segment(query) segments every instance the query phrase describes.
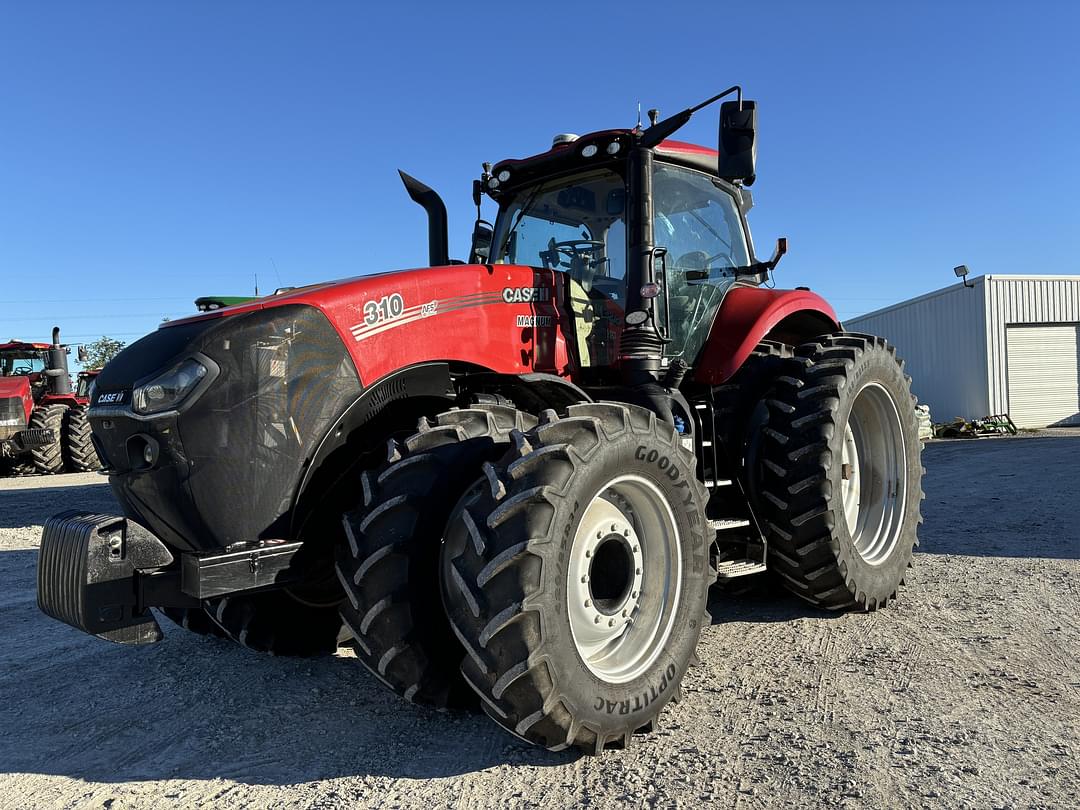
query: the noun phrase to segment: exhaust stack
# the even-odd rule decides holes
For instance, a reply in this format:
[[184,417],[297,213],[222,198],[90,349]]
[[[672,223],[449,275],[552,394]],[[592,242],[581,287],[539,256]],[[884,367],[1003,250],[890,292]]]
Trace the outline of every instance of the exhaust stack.
[[450,263],[448,248],[448,220],[445,204],[434,190],[399,169],[399,173],[409,196],[425,210],[428,216],[429,266],[444,266]]

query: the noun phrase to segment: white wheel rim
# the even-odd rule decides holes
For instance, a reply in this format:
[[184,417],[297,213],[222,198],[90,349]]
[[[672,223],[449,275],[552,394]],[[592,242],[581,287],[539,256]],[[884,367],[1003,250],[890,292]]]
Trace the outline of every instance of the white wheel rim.
[[590,501],[582,516],[572,541],[567,569],[567,605],[571,633],[580,659],[595,676],[610,683],[623,683],[638,677],[655,662],[671,633],[681,588],[681,541],[672,508],[657,486],[643,476],[629,475],[614,478]]
[[907,486],[906,442],[898,408],[890,393],[878,383],[868,383],[857,393],[845,427],[841,456],[841,490],[843,510],[847,527],[857,552],[869,564],[878,565],[888,559],[898,542],[904,520]]

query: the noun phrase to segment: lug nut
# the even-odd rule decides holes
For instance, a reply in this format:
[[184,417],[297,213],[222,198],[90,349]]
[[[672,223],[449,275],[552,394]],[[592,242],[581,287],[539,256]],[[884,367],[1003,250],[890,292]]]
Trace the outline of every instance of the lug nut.
[[639,566],[637,569],[636,567],[636,575],[640,575],[642,574],[642,570]]
[[609,627],[613,627],[615,624],[615,619],[610,619],[608,623]]
[[586,576],[582,576],[581,581],[582,583],[586,583],[590,581],[588,575],[584,575]]
[[591,606],[591,600],[587,599],[586,599],[583,606],[587,608]]
[[596,624],[599,624],[601,620],[600,616],[596,616],[594,620],[595,625]]

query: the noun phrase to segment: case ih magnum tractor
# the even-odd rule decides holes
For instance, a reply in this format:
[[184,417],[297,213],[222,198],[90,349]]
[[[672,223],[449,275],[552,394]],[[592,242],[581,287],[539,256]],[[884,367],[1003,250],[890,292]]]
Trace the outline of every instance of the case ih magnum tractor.
[[[653,728],[694,660],[710,584],[771,569],[795,594],[823,608],[875,610],[894,598],[912,558],[920,507],[922,472],[913,398],[900,361],[882,338],[844,332],[829,304],[807,289],[775,290],[765,285],[784,245],[766,262],[755,257],[745,219],[754,169],[756,107],[736,89],[649,127],[559,137],[548,152],[487,167],[473,188],[499,205],[493,228],[478,219],[469,264],[448,260],[445,209],[435,192],[403,174],[408,193],[428,211],[430,267],[322,284],[168,323],[126,349],[100,372],[90,413],[93,434],[124,516],[64,513],[44,528],[39,567],[39,605],[49,615],[105,639],[137,645],[162,638],[151,607],[192,631],[226,636],[254,650],[291,655],[330,654],[342,643],[384,684],[408,700],[440,708],[478,704],[500,726],[532,744],[598,753]],[[736,94],[721,106],[719,152],[672,140],[671,135],[707,103]]]
[[52,344],[12,341],[0,345],[0,463],[16,474],[79,472],[101,469],[91,442],[91,430],[87,415],[88,397],[84,391],[73,391],[67,363],[68,347],[60,344],[59,329],[54,327]]

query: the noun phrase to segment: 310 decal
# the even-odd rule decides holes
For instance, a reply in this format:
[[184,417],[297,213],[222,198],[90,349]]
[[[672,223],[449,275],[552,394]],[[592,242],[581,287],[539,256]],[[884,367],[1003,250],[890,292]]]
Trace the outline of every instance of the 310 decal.
[[379,299],[366,302],[363,309],[364,315],[364,323],[369,326],[400,317],[403,313],[405,308],[403,297],[398,293],[393,293]]

